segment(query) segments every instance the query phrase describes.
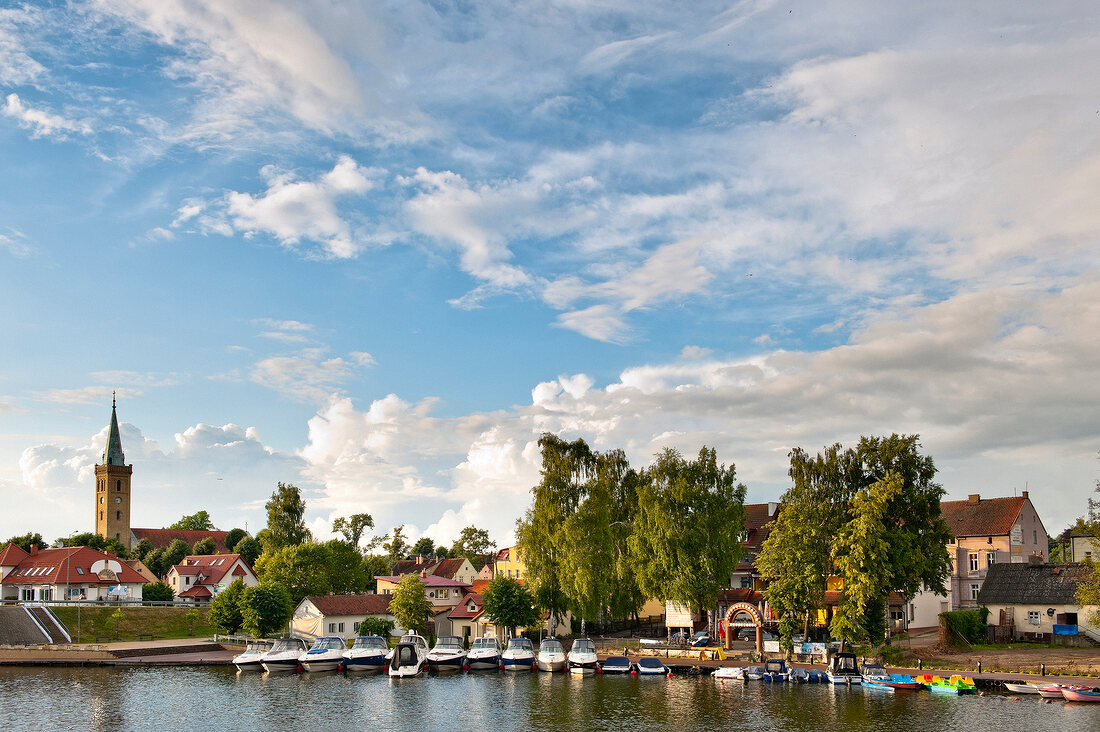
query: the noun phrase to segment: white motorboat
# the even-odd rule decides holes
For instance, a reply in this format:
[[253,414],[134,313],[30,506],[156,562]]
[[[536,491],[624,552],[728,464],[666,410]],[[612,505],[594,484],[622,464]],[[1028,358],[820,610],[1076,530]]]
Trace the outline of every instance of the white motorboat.
[[423,637],[415,633],[409,633],[404,635],[388,656],[388,675],[392,677],[410,677],[415,676],[426,670],[426,663],[429,650],[427,642]]
[[521,637],[514,637],[509,640],[508,645],[501,658],[502,666],[505,671],[530,671],[535,667],[536,661],[532,643],[529,639]]
[[857,666],[855,654],[850,653],[839,653],[831,658],[826,675],[830,683],[835,684],[857,685],[861,683],[862,679]]
[[546,638],[541,642],[537,657],[537,667],[539,671],[554,672],[559,672],[564,670],[566,660],[565,651],[560,641],[556,638]]
[[462,639],[456,636],[440,636],[437,640],[436,644],[427,655],[427,664],[430,670],[438,672],[449,671],[460,671],[464,668],[468,654],[463,646]]
[[745,680],[762,680],[764,677],[765,669],[761,666],[750,666],[743,669],[743,675]]
[[386,658],[389,648],[385,640],[379,636],[361,636],[356,638],[352,646],[343,655],[343,666],[346,672],[371,673],[381,671],[386,665]]
[[299,658],[306,649],[305,643],[301,638],[291,637],[276,640],[271,649],[261,655],[260,661],[265,671],[269,673],[276,673],[297,672],[299,665]]
[[260,672],[264,670],[260,660],[261,655],[271,649],[271,642],[266,640],[252,640],[246,647],[245,651],[234,658],[233,662],[239,671],[244,672],[249,672],[253,671]]
[[500,668],[502,651],[500,644],[495,636],[487,635],[484,637],[475,639],[471,648],[467,655],[466,666],[469,671],[491,670],[495,671]]
[[714,679],[724,681],[736,681],[741,682],[745,681],[745,668],[738,666],[724,666],[715,670],[712,675]]
[[318,672],[335,671],[343,661],[343,655],[347,648],[343,640],[335,636],[318,637],[309,650],[299,656],[299,663],[306,672]]
[[670,669],[666,666],[658,659],[654,657],[645,656],[640,658],[636,665],[636,669],[639,676],[660,676],[662,677],[671,676]]
[[596,671],[598,663],[597,653],[593,641],[587,638],[578,638],[574,642],[567,656],[567,664],[570,672],[576,674],[591,674]]

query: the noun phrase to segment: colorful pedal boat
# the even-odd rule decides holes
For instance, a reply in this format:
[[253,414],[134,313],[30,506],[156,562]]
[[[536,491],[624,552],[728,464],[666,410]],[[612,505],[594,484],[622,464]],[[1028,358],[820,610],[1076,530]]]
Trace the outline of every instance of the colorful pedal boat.
[[930,676],[926,674],[919,679],[932,692],[941,694],[960,695],[976,693],[976,686],[971,677],[963,677],[959,675],[952,675],[948,680],[938,676]]
[[889,674],[888,678],[874,677],[869,678],[865,676],[863,680],[864,687],[879,688],[887,688],[893,690],[907,690],[914,691],[923,689],[925,684],[919,681],[915,680],[908,674]]

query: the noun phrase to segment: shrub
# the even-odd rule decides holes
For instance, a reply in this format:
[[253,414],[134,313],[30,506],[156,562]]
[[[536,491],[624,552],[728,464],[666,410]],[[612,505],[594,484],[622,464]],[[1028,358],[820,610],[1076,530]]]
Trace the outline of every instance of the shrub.
[[987,619],[989,612],[988,608],[983,607],[973,610],[959,610],[940,613],[941,623],[945,628],[948,642],[956,638],[961,638],[969,644],[981,643],[985,641]]
[[162,582],[157,582],[146,584],[142,591],[142,600],[149,601],[170,602],[175,598],[175,594],[171,587]]

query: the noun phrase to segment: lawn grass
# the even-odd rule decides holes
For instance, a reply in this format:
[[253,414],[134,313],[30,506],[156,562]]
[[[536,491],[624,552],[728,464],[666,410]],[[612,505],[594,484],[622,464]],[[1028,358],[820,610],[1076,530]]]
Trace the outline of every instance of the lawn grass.
[[[186,607],[130,607],[96,606],[79,608],[80,623],[79,632],[80,642],[96,642],[97,638],[107,638],[111,640],[139,640],[139,636],[150,634],[157,639],[183,639],[193,637],[209,637],[216,631],[208,622],[208,608],[197,608],[198,616],[192,627],[187,615],[192,608]],[[69,606],[51,608],[68,629],[75,643],[77,639],[77,624],[78,608]],[[120,609],[123,617],[116,624],[113,614]]]

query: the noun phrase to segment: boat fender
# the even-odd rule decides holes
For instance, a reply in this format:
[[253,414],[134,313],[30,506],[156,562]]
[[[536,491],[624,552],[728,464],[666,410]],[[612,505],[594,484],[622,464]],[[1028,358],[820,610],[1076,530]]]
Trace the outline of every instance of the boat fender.
[[635,670],[631,670],[630,674],[631,676],[635,676],[637,675],[637,671]]
[[596,670],[596,674],[598,675],[602,675],[602,669],[601,667],[597,667]]
[[673,674],[671,670],[668,670],[667,674],[667,678],[672,678],[673,676]]
[[469,664],[465,664],[463,667],[464,672],[465,671],[469,671],[470,667],[470,665]]

